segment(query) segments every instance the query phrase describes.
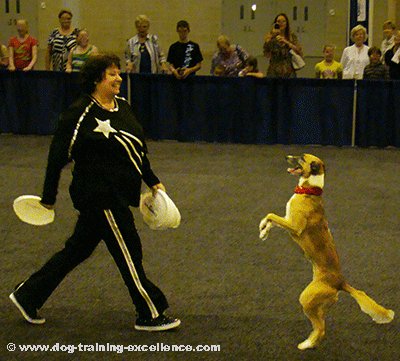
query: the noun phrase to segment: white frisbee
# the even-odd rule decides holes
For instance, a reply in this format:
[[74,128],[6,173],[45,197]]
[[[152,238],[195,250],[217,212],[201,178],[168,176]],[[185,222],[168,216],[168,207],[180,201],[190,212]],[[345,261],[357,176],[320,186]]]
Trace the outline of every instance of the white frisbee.
[[164,230],[168,228],[177,228],[180,224],[181,216],[179,210],[169,196],[163,190],[158,190],[154,197],[151,192],[144,193],[141,195],[140,204],[140,212],[142,213],[144,222],[153,230]]
[[39,226],[48,224],[53,222],[55,217],[55,211],[52,209],[48,209],[39,203],[41,199],[39,196],[29,195],[22,195],[14,200],[13,205],[14,212],[15,212],[19,219],[26,223]]

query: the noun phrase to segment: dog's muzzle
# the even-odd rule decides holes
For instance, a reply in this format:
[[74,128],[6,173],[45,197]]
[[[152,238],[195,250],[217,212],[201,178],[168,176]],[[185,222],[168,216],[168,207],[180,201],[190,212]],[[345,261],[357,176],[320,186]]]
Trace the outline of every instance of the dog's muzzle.
[[288,172],[293,175],[301,175],[303,168],[301,164],[302,158],[301,156],[286,155],[286,160],[291,167],[287,169]]

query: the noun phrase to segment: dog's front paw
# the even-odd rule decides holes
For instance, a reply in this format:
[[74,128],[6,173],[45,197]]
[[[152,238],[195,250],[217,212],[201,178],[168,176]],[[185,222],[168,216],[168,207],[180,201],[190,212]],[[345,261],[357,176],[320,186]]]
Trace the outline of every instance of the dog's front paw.
[[260,222],[259,229],[260,231],[259,238],[264,241],[268,238],[269,232],[272,227],[272,222],[266,219],[268,218],[266,217]]
[[266,226],[268,221],[267,218],[267,217],[264,217],[261,221],[259,225],[259,229],[260,233]]

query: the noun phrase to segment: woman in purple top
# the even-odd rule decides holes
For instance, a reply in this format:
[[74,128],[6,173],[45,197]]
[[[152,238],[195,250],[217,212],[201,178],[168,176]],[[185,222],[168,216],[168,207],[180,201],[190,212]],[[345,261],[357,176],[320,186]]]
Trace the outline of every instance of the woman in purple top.
[[243,69],[245,65],[244,65],[249,55],[245,50],[238,45],[231,45],[228,37],[224,35],[220,35],[217,40],[217,46],[219,51],[215,53],[212,59],[211,72],[210,70],[211,75],[214,75],[230,77],[238,76],[239,72]]

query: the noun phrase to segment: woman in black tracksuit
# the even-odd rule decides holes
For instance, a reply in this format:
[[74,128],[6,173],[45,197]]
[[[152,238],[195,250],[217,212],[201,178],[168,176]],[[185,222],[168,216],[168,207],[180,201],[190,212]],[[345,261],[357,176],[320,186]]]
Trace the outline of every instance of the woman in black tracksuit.
[[43,267],[24,282],[18,285],[10,297],[28,322],[42,325],[46,320],[37,316],[37,311],[69,272],[83,261],[89,257],[100,241],[104,240],[118,267],[128,289],[137,312],[135,329],[149,331],[162,331],[180,326],[180,320],[165,316],[164,312],[168,306],[167,300],[161,291],[147,279],[142,264],[142,250],[140,241],[129,206],[138,206],[142,179],[155,193],[159,189],[166,190],[151,169],[149,161],[142,128],[135,118],[130,106],[124,99],[117,96],[121,83],[119,58],[113,55],[101,55],[90,57],[81,72],[83,87],[86,94],[61,115],[57,130],[51,143],[41,204],[47,208],[52,208],[55,203],[58,185],[62,169],[69,161],[74,161],[73,176],[70,191],[72,201],[79,214],[74,233],[66,242],[64,249],[54,255]]

